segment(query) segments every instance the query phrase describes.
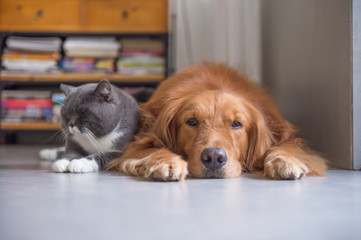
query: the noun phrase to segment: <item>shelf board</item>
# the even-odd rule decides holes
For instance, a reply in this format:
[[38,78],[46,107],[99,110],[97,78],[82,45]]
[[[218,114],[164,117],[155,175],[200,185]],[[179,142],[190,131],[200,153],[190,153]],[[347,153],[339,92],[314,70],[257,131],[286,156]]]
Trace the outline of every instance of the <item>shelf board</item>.
[[60,123],[46,122],[1,122],[0,126],[1,130],[59,130],[62,128],[61,127]]
[[81,82],[95,82],[99,81],[103,79],[107,79],[112,82],[161,82],[165,78],[163,74],[145,75],[132,75],[110,74],[86,73],[64,73],[60,74],[16,74],[12,75],[6,74],[0,74],[1,81],[6,81],[29,82],[47,82],[51,81],[58,82],[74,82],[72,81]]

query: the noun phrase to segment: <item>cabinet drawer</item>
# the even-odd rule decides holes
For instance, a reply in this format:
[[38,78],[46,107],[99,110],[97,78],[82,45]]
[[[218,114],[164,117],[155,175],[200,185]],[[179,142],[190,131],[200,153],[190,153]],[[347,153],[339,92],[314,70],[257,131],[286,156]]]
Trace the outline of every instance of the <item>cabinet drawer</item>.
[[61,30],[78,30],[80,18],[79,17],[80,7],[79,0],[64,0],[60,1],[50,0],[0,0],[0,26],[1,30],[27,30],[31,31],[42,30],[52,31]]
[[167,32],[168,27],[167,24],[168,15],[167,17],[168,7],[167,0],[90,0],[85,1],[86,6],[82,13],[83,17],[82,21],[86,29],[95,31],[136,32]]

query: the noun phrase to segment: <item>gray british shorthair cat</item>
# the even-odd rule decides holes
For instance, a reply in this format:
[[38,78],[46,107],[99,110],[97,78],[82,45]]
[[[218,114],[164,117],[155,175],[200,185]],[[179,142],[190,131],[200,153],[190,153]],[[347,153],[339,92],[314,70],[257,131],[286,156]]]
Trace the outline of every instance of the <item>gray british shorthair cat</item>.
[[[64,172],[81,173],[97,171],[104,168],[109,161],[119,156],[127,143],[131,141],[138,129],[139,123],[139,113],[137,103],[134,98],[124,92],[116,87],[110,84],[108,80],[103,80],[96,84],[86,84],[76,87],[62,84],[61,88],[67,97],[61,112],[61,122],[63,134],[65,135],[65,149],[60,159],[54,162],[52,168],[53,172]],[[41,158],[50,158],[51,152],[47,149],[40,151]],[[61,148],[56,153],[52,153],[53,156],[59,155]]]

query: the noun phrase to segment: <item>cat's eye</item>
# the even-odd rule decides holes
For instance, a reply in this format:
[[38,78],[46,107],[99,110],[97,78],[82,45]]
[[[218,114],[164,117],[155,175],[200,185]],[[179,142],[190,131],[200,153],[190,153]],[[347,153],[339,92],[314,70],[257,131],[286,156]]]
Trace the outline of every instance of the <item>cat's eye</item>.
[[243,125],[238,121],[233,121],[232,126],[231,124],[231,128],[236,129],[238,129],[242,127]]
[[197,127],[199,124],[197,120],[198,119],[192,118],[188,119],[188,121],[187,119],[186,124],[192,127]]

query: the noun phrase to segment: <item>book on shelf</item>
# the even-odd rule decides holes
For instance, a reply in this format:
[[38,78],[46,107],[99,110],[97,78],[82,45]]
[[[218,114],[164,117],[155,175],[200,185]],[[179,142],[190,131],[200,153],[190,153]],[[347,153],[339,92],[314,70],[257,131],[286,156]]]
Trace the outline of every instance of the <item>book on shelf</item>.
[[6,44],[9,49],[21,51],[32,52],[57,52],[60,50],[62,42],[60,38],[54,37],[27,37],[15,36],[11,36],[6,39]]
[[58,62],[57,62],[60,57],[61,39],[53,37],[52,38],[46,37],[25,37],[11,36],[7,38],[6,43],[7,48],[5,50],[2,56],[2,66],[5,71],[11,71],[21,73],[28,73],[32,74],[37,73],[51,73],[58,70]]
[[36,121],[50,121],[52,117],[52,111],[53,111],[51,99],[6,99],[2,101],[2,121],[17,122],[33,120]]
[[93,49],[109,50],[118,51],[120,48],[120,44],[116,39],[115,37],[68,37],[64,42],[64,50],[80,49],[95,50]]
[[65,72],[76,73],[113,73],[115,70],[115,58],[119,55],[120,43],[113,37],[100,37],[96,38],[92,37],[68,37],[64,42],[64,49],[65,55],[64,59],[60,62],[60,66]]
[[109,50],[95,49],[74,49],[72,50],[65,50],[65,55],[68,57],[83,57],[102,58],[116,58],[118,55],[118,51]]
[[45,73],[57,70],[58,69],[57,62],[54,60],[4,60],[2,63],[3,67],[8,70],[17,71],[22,71],[26,73]]
[[161,39],[145,38],[123,38],[119,41],[121,42],[122,49],[133,50],[164,50],[164,44],[162,40]]
[[100,37],[96,38],[92,37],[68,37],[64,42],[64,46],[63,46],[66,57],[82,57],[105,58],[116,58],[118,55],[120,47],[120,43],[113,37]]
[[114,61],[116,61],[112,58],[81,58],[79,57],[75,58],[65,57],[60,63],[60,67],[65,71],[63,72],[76,73],[90,73],[94,72],[99,73],[113,73],[114,71]]
[[40,91],[34,90],[3,90],[2,93],[2,99],[48,99],[51,97],[51,93],[50,91],[38,90]]
[[133,56],[123,57],[118,60],[117,65],[118,73],[128,75],[143,75],[160,74],[164,73],[165,67],[165,62],[164,58],[155,56],[145,55],[141,55],[143,56]]
[[159,39],[145,38],[126,38],[121,40],[122,48],[120,52],[120,57],[117,62],[117,69],[118,73],[128,75],[142,75],[161,74],[165,72],[165,50],[163,41]]
[[57,52],[26,52],[10,50],[6,48],[3,50],[2,61],[7,60],[59,60],[60,56],[61,55]]
[[9,122],[36,121],[52,121],[53,112],[53,102],[51,98],[51,91],[32,91],[8,90],[4,90],[2,94],[1,101],[1,115],[2,121]]
[[1,76],[12,76],[43,75],[59,75],[64,72],[67,73],[94,73],[109,74],[115,72],[122,75],[132,75],[136,76],[145,75],[164,74],[166,65],[165,48],[164,43],[161,39],[153,38],[127,38],[117,39],[114,37],[69,37],[65,39],[63,46],[65,57],[61,56],[60,50],[63,42],[60,38],[38,37],[22,37],[12,36],[7,38],[6,43],[7,46],[1,58],[2,62]]
[[121,56],[130,56],[145,55],[162,56],[164,56],[165,52],[164,49],[159,50],[155,49],[122,49],[120,53]]

